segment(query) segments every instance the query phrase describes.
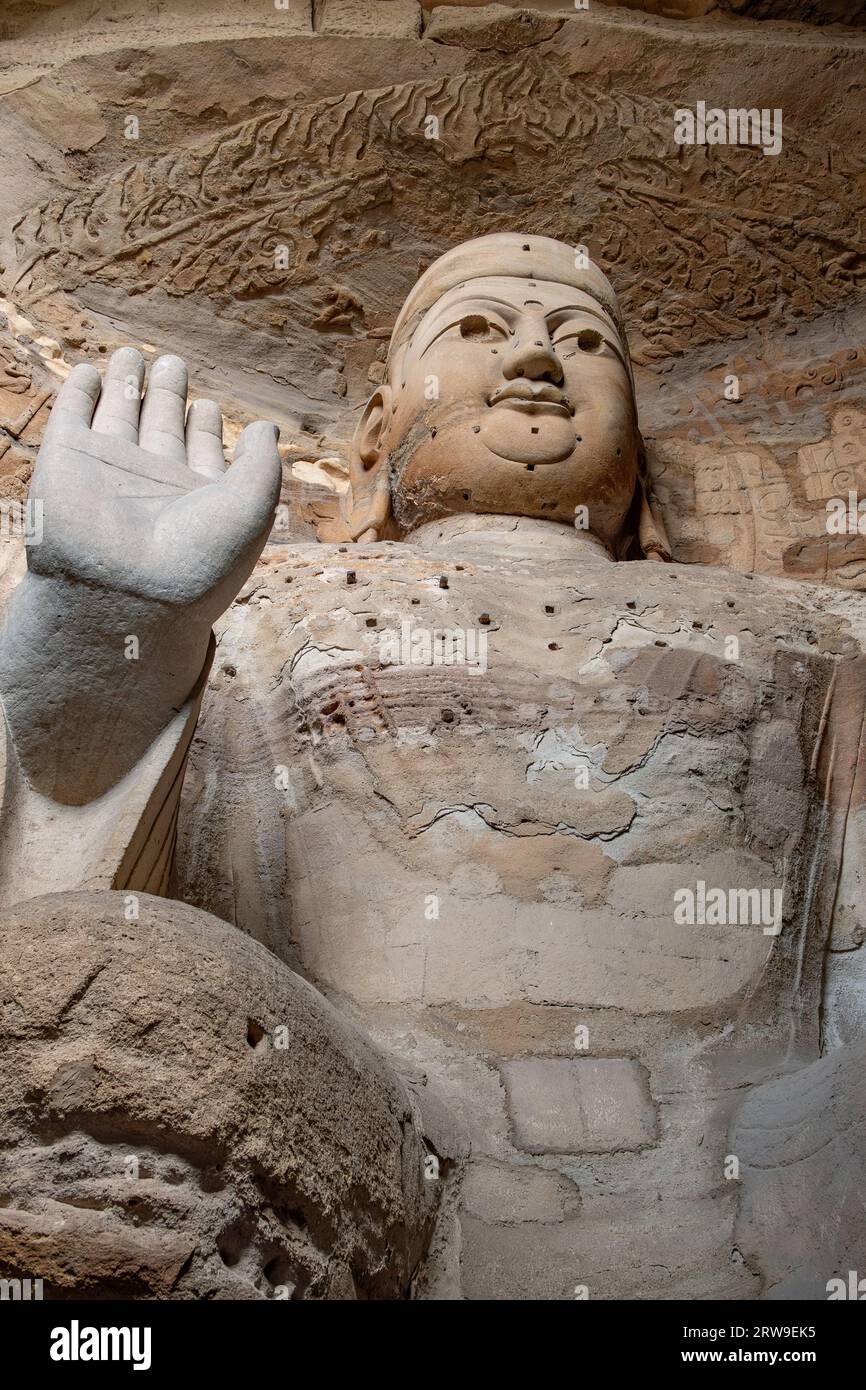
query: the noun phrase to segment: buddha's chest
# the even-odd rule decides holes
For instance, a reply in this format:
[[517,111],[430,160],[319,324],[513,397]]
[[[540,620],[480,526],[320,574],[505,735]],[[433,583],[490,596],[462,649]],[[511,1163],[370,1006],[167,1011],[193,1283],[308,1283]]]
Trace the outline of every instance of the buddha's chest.
[[461,807],[484,808],[483,817],[509,834],[566,837],[605,843],[626,835],[658,848],[675,834],[679,842],[743,840],[775,852],[800,827],[815,745],[826,718],[835,660],[811,612],[787,603],[788,591],[737,578],[720,593],[717,579],[649,563],[587,567],[583,572],[535,563],[505,568],[433,560],[392,546],[357,555],[318,548],[315,564],[276,570],[232,626],[232,646],[256,705],[264,703],[290,739],[285,758],[315,764],[314,795],[327,783],[340,798],[375,813],[387,801],[411,834]]
[[451,559],[448,564],[388,546],[350,552],[313,547],[303,563],[274,566],[240,598],[222,632],[206,732],[221,770],[235,766],[230,823],[232,899],[246,920],[254,918],[267,880],[283,895],[266,939],[276,942],[287,927],[310,973],[365,1000],[483,1003],[584,1001],[631,1010],[685,1008],[727,998],[763,968],[768,948],[761,921],[676,923],[677,892],[698,887],[789,892],[816,805],[822,804],[819,764],[836,661],[827,624],[783,587],[650,564],[609,565],[578,571],[536,564],[498,568]]
[[[446,824],[485,827],[508,842],[508,856],[533,855],[540,880],[561,860],[595,850],[618,862],[689,859],[743,846],[772,865],[796,847],[815,788],[815,759],[827,718],[840,644],[839,631],[796,599],[796,587],[649,563],[570,567],[530,562],[500,567],[416,554],[406,547],[378,546],[366,551],[313,546],[300,564],[273,566],[235,609],[222,637],[219,667],[269,746],[269,757],[289,770],[291,815],[313,813],[327,802],[377,840],[394,837],[413,863],[433,854]],[[462,855],[483,854],[484,838],[470,836],[459,846]]]

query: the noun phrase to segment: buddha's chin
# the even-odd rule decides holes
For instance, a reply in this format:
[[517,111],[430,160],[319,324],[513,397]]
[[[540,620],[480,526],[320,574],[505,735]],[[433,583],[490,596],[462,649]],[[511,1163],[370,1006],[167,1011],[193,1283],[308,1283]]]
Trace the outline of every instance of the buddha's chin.
[[520,465],[542,465],[562,462],[580,448],[571,416],[564,411],[531,413],[513,409],[503,405],[493,408],[481,422],[480,441],[487,450],[497,458]]

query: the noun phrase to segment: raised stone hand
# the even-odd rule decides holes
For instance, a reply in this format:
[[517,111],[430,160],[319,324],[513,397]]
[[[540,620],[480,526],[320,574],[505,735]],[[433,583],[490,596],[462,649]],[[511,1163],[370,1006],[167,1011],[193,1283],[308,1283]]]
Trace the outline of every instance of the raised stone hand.
[[255,564],[271,524],[281,485],[276,426],[262,421],[249,426],[242,433],[229,471],[223,459],[221,411],[214,401],[196,400],[186,410],[187,370],[180,357],[163,356],[154,363],[144,395],[144,359],[134,348],[124,348],[113,354],[103,382],[97,369],[84,363],[75,367],[58,395],[39,454],[30,495],[43,503],[43,539],[28,555],[29,568],[36,573],[82,581],[166,604],[201,605],[211,623],[234,597]]
[[272,523],[282,480],[275,425],[257,421],[242,432],[231,468],[225,470],[220,409],[213,401],[199,400],[186,409],[187,372],[180,358],[165,355],[155,362],[144,393],[144,359],[131,347],[113,354],[103,382],[97,369],[83,363],[73,369],[52,410],[31,485],[31,500],[42,505],[42,539],[28,548],[28,571],[12,598],[0,645],[0,693],[21,769],[34,791],[77,805],[104,793],[129,771],[188,698],[205,666],[212,623],[227,607],[253,569]]

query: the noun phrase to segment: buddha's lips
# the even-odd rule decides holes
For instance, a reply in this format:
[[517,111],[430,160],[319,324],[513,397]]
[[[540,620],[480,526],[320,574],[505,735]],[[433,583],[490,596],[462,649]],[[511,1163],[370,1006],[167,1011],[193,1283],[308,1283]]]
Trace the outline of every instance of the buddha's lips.
[[488,405],[493,406],[503,403],[534,405],[552,405],[573,416],[574,408],[568,397],[553,384],[527,381],[510,382],[494,391],[488,398]]

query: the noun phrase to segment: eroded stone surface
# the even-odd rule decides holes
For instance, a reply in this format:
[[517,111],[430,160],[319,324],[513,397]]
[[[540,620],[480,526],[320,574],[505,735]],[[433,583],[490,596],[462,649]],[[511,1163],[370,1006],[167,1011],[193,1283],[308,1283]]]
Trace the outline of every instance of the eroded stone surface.
[[316,25],[318,32],[329,35],[366,37],[377,36],[392,38],[412,38],[420,35],[422,24],[421,5],[415,0],[386,0],[373,6],[365,0],[324,0],[318,9]]
[[128,921],[131,899],[118,893],[53,895],[6,913],[0,924],[0,1027],[3,1038],[3,1205],[0,1215],[0,1273],[43,1277],[47,1297],[298,1298],[394,1298],[406,1295],[424,1244],[434,1188],[423,1177],[424,1148],[410,1102],[380,1056],[314,990],[245,936],[194,909],[141,894],[138,920]]
[[864,1102],[866,1048],[862,1040],[815,1061],[805,1072],[781,1076],[754,1090],[743,1106],[732,1137],[732,1151],[740,1161],[744,1198],[737,1226],[737,1242],[745,1257],[762,1271],[766,1298],[810,1300],[829,1297],[831,1280],[843,1279],[849,1298],[848,1271],[861,1269],[866,1235],[866,1221],[859,1178],[866,1150],[866,1108]]
[[515,1144],[531,1153],[594,1153],[639,1149],[655,1140],[657,1132],[655,1109],[649,1095],[646,1072],[640,1064],[624,1059],[534,1059],[515,1059],[503,1067]]

